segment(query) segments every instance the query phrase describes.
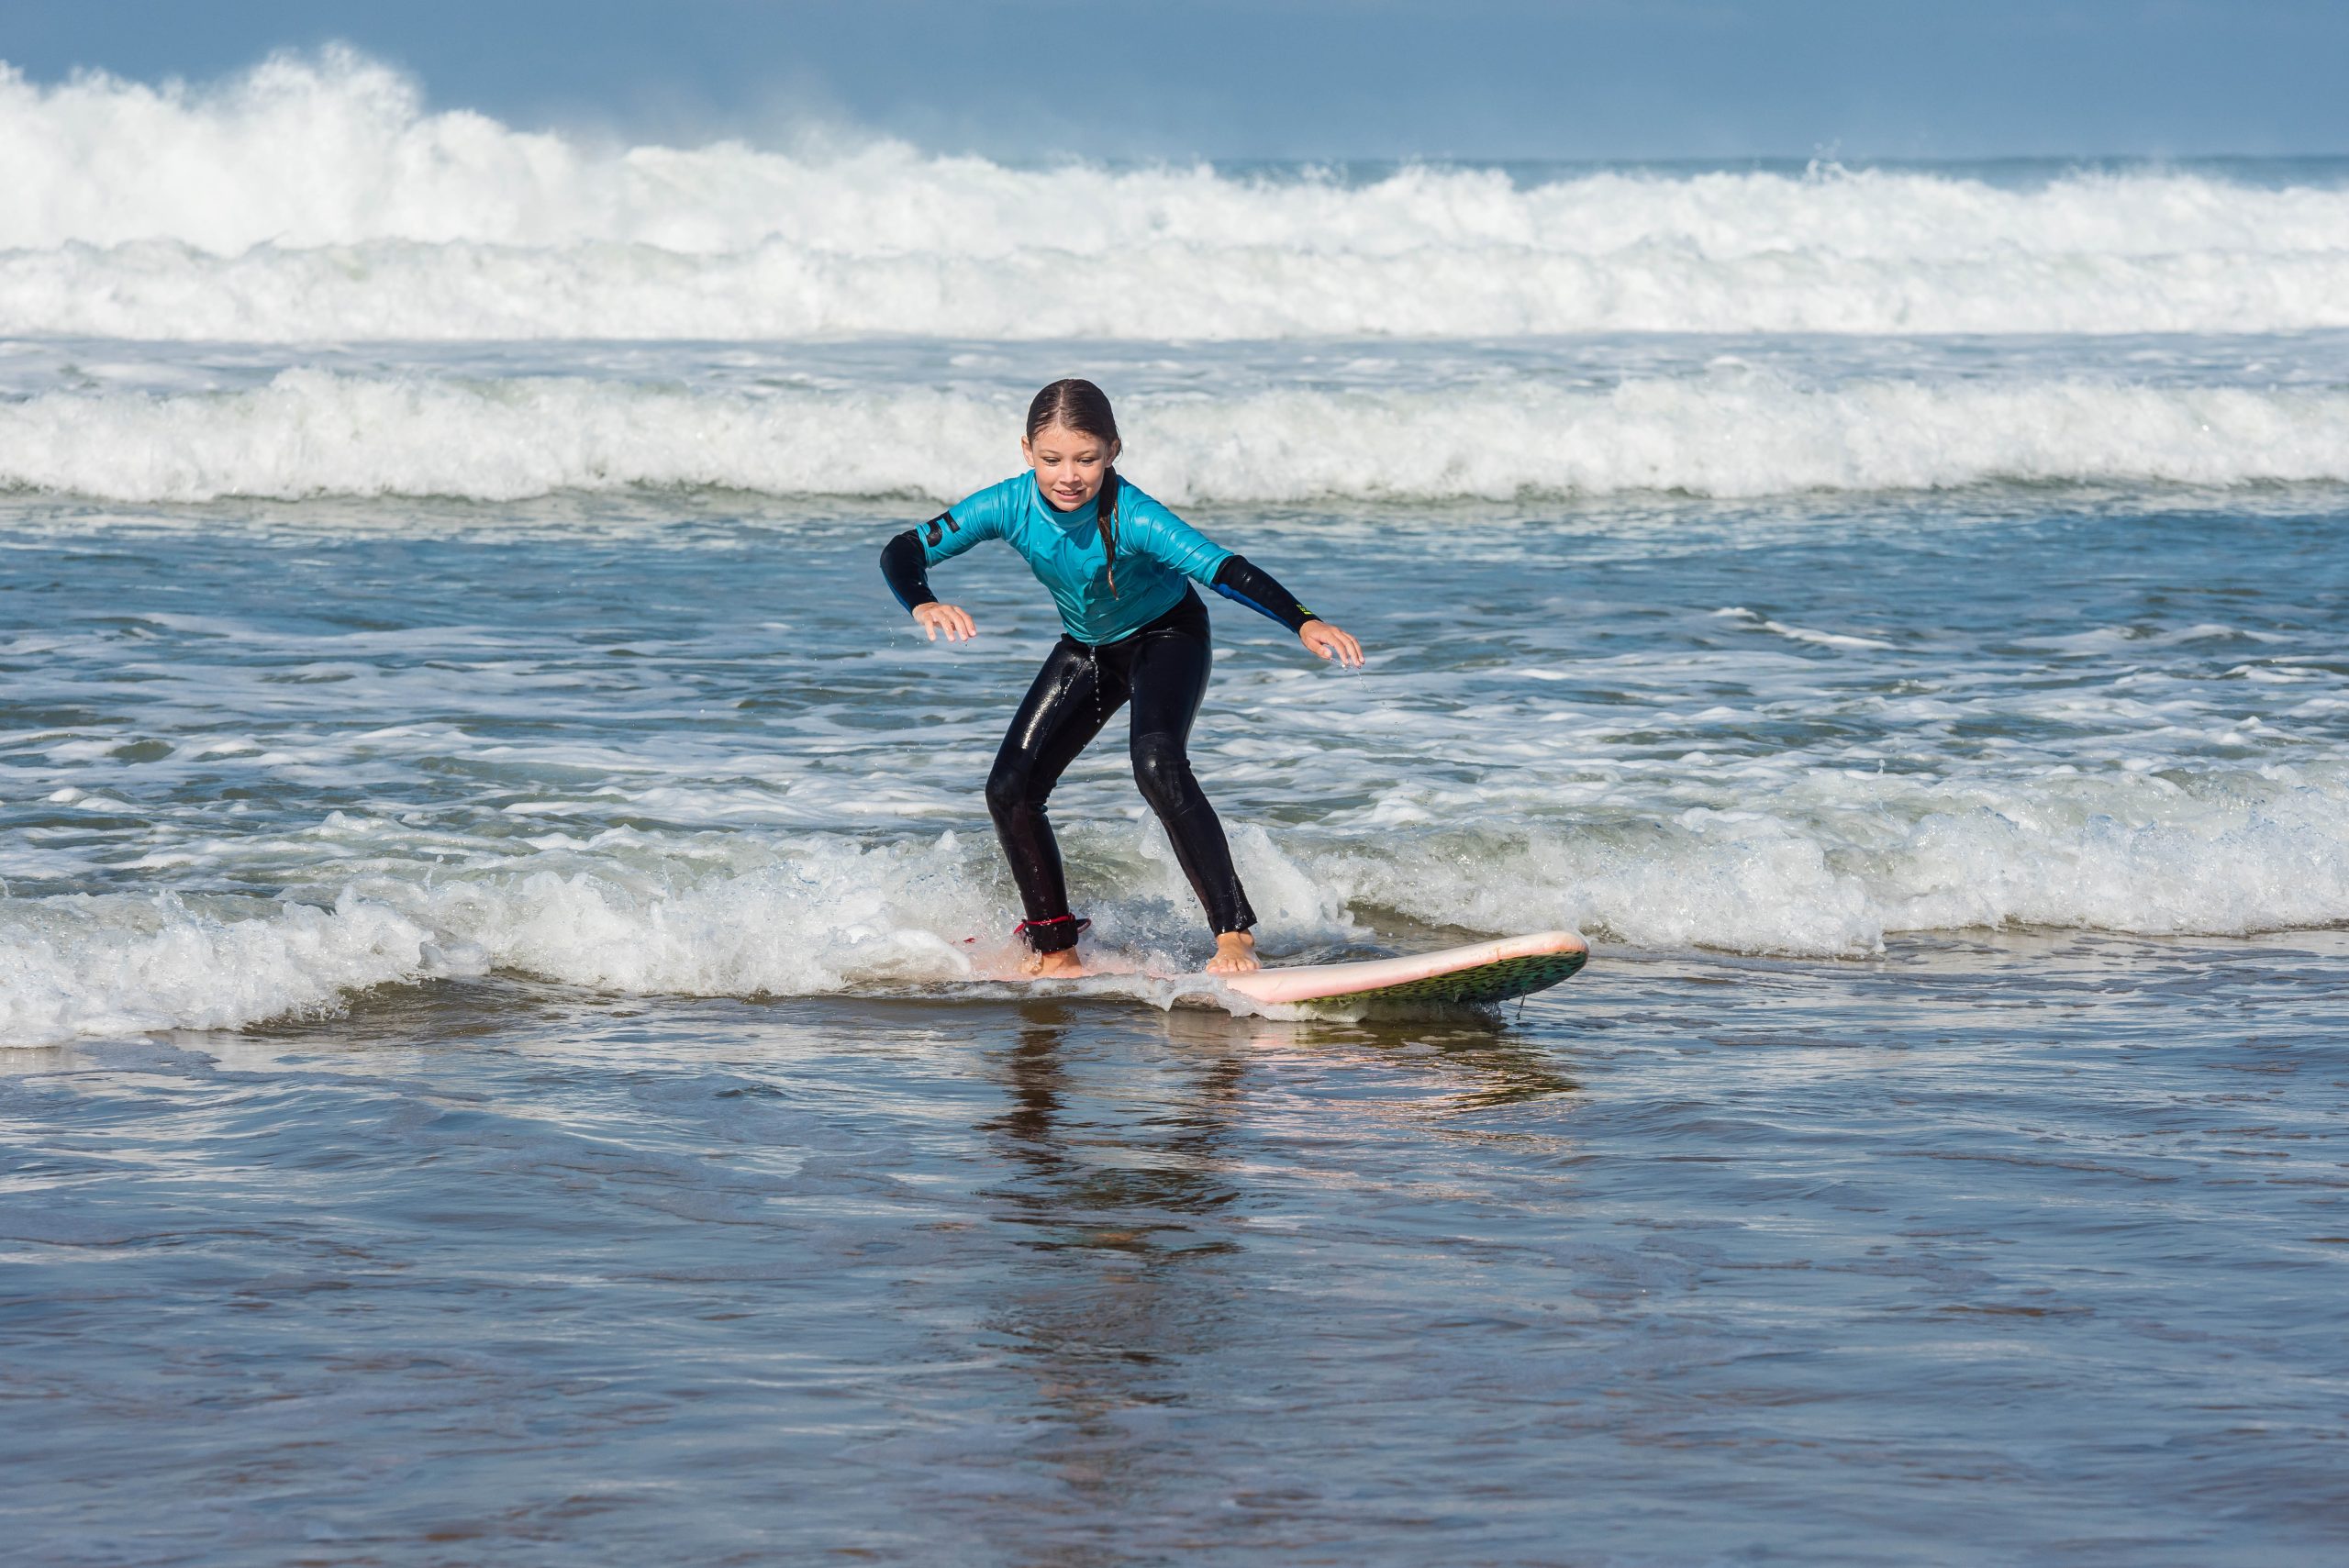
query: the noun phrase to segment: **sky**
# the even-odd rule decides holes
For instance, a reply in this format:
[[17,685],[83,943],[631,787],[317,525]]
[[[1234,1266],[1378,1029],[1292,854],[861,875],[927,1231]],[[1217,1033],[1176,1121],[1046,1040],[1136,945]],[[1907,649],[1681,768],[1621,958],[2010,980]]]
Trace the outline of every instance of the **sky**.
[[86,66],[140,80],[217,78],[274,50],[344,41],[415,74],[434,108],[475,107],[510,123],[682,143],[730,134],[760,139],[816,126],[885,132],[933,150],[1008,157],[1360,159],[1958,158],[2349,154],[2349,0],[11,0],[0,27],[0,57],[38,82]]

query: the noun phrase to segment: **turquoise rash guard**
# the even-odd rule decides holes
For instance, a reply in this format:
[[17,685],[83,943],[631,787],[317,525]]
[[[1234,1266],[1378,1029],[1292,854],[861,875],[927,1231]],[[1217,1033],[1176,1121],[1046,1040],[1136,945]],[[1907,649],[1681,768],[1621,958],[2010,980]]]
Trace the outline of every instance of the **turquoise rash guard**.
[[1116,590],[1113,595],[1097,517],[1098,500],[1067,513],[1052,506],[1030,473],[1015,476],[969,496],[919,529],[924,568],[936,565],[986,539],[1002,539],[1019,552],[1055,601],[1065,632],[1078,642],[1097,646],[1125,639],[1174,607],[1185,595],[1186,579],[1212,587],[1218,572],[1232,556],[1123,477],[1119,478],[1113,533],[1117,549]]

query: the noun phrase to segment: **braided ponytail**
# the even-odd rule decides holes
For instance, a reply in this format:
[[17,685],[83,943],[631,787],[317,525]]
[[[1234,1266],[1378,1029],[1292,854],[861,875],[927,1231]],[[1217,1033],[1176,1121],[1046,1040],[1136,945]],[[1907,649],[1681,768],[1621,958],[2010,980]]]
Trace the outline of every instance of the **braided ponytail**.
[[1108,584],[1113,599],[1119,595],[1115,579],[1116,511],[1121,483],[1113,466],[1106,470],[1097,505],[1097,525],[1103,543]]
[[[1026,420],[1025,434],[1030,441],[1054,424],[1112,445],[1119,441],[1113,410],[1105,394],[1091,381],[1071,378],[1057,381],[1041,389],[1031,401]],[[1097,524],[1104,549],[1108,582],[1113,597],[1117,595],[1114,566],[1117,510],[1121,483],[1113,464],[1106,469],[1097,505]]]

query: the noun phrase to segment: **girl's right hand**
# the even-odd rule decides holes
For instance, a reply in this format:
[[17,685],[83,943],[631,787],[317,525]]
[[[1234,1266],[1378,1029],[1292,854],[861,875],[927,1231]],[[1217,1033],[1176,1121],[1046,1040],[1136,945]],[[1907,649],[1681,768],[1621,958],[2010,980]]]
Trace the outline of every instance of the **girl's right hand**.
[[975,625],[971,616],[960,606],[936,602],[929,602],[915,607],[911,614],[917,623],[927,630],[930,640],[934,642],[942,635],[951,642],[964,640],[975,637]]

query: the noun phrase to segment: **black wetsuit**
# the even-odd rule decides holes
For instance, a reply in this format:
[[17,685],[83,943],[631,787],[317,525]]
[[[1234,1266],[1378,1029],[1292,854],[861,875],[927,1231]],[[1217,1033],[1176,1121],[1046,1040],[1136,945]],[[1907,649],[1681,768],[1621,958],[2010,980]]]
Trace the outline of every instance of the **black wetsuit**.
[[1186,754],[1187,738],[1204,695],[1212,660],[1208,613],[1194,592],[1177,606],[1129,638],[1094,648],[1063,635],[1052,648],[1010,724],[986,783],[986,802],[1025,905],[1026,933],[1039,951],[1056,951],[1075,942],[1060,855],[1046,812],[1047,797],[1063,772],[1119,707],[1130,701],[1130,751],[1140,792],[1164,826],[1174,851],[1216,933],[1248,929],[1256,920],[1235,870],[1219,819],[1197,782]]

